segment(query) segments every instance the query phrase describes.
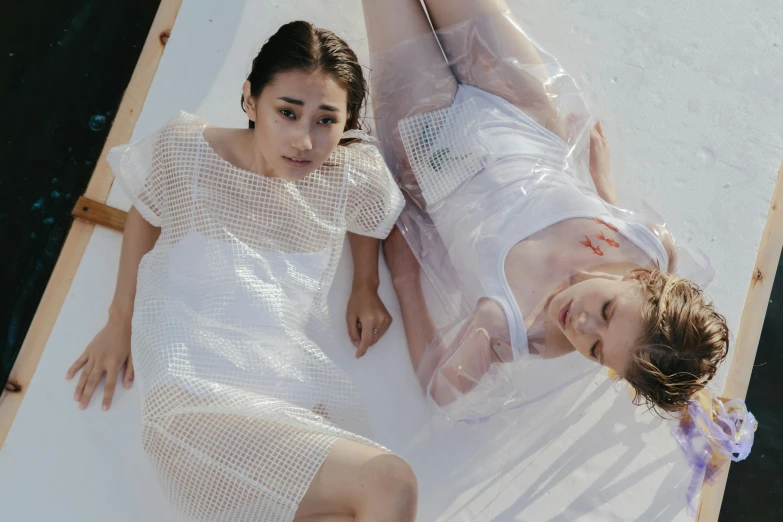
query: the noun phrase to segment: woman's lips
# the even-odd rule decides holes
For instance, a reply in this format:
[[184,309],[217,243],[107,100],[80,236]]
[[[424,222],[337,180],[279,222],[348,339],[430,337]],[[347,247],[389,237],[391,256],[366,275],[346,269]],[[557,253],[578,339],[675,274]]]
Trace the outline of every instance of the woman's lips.
[[301,167],[299,168],[306,166],[310,164],[310,160],[304,159],[293,158],[284,156],[284,158],[289,165],[296,167]]
[[567,320],[571,305],[571,302],[570,302],[562,308],[558,316],[559,322],[564,331],[566,328]]

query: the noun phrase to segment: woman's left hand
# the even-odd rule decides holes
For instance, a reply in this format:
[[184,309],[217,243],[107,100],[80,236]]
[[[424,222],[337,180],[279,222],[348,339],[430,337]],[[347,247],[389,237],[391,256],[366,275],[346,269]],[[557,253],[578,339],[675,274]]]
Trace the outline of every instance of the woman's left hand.
[[385,334],[392,322],[392,318],[377,293],[377,288],[371,285],[354,285],[347,307],[347,323],[349,335],[354,345],[357,349],[356,358],[361,358],[367,351],[374,344]]

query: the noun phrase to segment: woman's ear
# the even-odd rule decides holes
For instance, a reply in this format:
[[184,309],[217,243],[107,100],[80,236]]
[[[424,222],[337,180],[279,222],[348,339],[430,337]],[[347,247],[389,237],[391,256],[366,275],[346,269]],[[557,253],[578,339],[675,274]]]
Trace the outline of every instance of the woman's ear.
[[243,103],[245,112],[250,120],[255,122],[256,116],[256,99],[252,95],[251,90],[251,86],[250,82],[246,80],[243,85],[242,89],[244,101]]

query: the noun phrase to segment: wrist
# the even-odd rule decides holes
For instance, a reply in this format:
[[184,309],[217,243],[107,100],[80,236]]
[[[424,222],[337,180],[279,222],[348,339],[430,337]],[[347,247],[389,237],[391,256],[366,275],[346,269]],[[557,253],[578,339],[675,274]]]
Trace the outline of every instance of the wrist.
[[353,281],[352,288],[352,292],[361,291],[372,291],[377,292],[379,285],[379,279],[376,277],[355,277]]
[[112,303],[108,312],[110,322],[126,326],[130,326],[131,324],[133,313],[133,302],[128,303]]
[[397,293],[415,291],[421,292],[421,287],[420,274],[417,270],[415,273],[411,272],[392,276],[392,283]]

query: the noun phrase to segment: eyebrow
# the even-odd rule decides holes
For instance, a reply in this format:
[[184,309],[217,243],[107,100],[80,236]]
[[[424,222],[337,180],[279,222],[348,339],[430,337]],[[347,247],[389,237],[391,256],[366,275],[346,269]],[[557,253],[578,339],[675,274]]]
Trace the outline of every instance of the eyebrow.
[[[293,105],[301,106],[305,105],[303,101],[287,97],[280,97],[279,99],[287,102]],[[339,112],[339,110],[332,106],[323,104],[319,108],[322,110],[333,112]]]

